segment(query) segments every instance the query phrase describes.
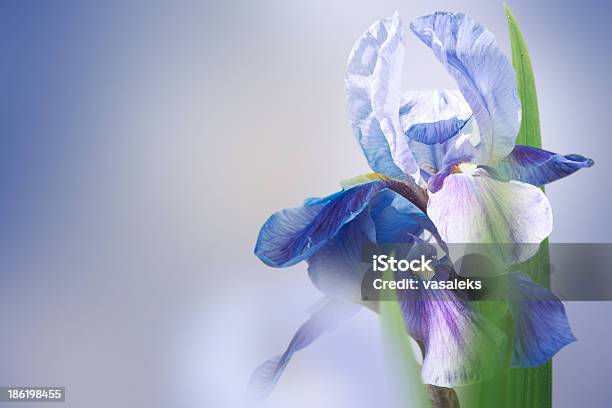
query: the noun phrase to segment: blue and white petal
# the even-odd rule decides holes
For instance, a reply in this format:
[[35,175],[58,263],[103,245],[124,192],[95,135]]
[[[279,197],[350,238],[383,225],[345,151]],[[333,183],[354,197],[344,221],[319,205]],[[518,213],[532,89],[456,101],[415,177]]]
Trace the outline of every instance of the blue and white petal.
[[307,259],[309,276],[316,287],[328,297],[348,301],[361,301],[361,281],[370,266],[369,262],[362,262],[363,245],[373,244],[411,243],[426,229],[436,236],[435,228],[427,216],[418,208],[404,197],[392,190],[386,189],[381,191],[370,200],[369,210],[361,213],[353,220],[345,225],[332,240]]
[[361,262],[363,246],[376,243],[376,233],[374,224],[369,213],[364,211],[351,222],[346,224],[332,240],[317,252],[307,259],[309,276],[314,285],[328,297],[349,302],[357,302],[361,300],[361,283],[366,272],[369,264]]
[[351,51],[345,77],[345,89],[351,124],[354,132],[372,169],[377,172],[400,180],[407,175],[416,175],[418,169],[408,145],[407,139],[401,130],[399,119],[399,112],[401,100],[401,77],[404,52],[403,29],[397,13],[392,17],[375,22],[358,40]]
[[498,367],[495,361],[490,360],[491,356],[500,355],[495,351],[501,348],[506,340],[503,334],[491,324],[486,322],[469,303],[459,298],[453,291],[436,289],[426,290],[421,287],[418,300],[399,300],[409,333],[423,344],[425,349],[422,370],[423,383],[446,387],[455,387],[480,382],[492,377]]
[[390,190],[381,192],[377,198],[384,198],[388,196],[390,200],[387,205],[377,205],[373,202],[371,212],[375,227],[376,235],[376,242],[380,244],[387,244],[411,242],[413,237],[421,234],[426,229],[434,233],[435,228],[425,213],[424,213],[408,200],[396,193]]
[[356,42],[350,54],[345,79],[345,90],[351,126],[356,137],[366,157],[371,168],[376,172],[399,180],[403,177],[403,173],[394,163],[387,141],[378,121],[373,112],[371,97],[372,77],[378,57],[378,51],[387,37],[392,23],[390,19],[384,19],[373,24]]
[[563,304],[550,290],[535,283],[526,275],[522,273],[512,273],[508,275],[509,286],[508,290],[510,307],[514,322],[514,337],[512,363],[513,367],[534,367],[546,362],[565,346],[576,340],[570,328]]
[[428,145],[443,143],[458,134],[472,115],[470,107],[458,90],[443,89],[437,90],[406,92],[403,97],[400,109],[400,120],[403,131],[412,140]]
[[476,147],[479,142],[479,137],[476,124],[473,116],[465,122],[457,134],[449,139],[441,143],[429,145],[410,139],[409,144],[416,160],[421,169],[427,172],[430,177],[424,177],[427,182],[431,176],[441,171],[450,164],[454,164],[463,161],[468,162],[472,162],[478,157],[479,153]]
[[510,62],[497,45],[492,33],[479,23],[464,15],[441,12],[414,19],[411,25],[412,31],[430,48],[456,81],[461,92],[471,108],[478,126],[481,140],[478,146],[479,153],[478,164],[494,164],[504,158],[512,151],[520,125],[521,106],[517,91],[517,84],[514,71]]
[[[428,215],[436,226],[443,240],[450,244],[498,244],[489,247],[494,257],[505,265],[519,263],[533,256],[537,250],[539,245],[552,231],[552,213],[549,201],[539,188],[529,184],[515,181],[506,182],[497,180],[491,177],[482,169],[478,169],[472,164],[460,164],[457,168],[458,173],[453,172],[445,177],[439,191],[430,194],[427,211]],[[454,262],[458,259],[458,254],[450,254]]]
[[280,211],[272,215],[261,228],[255,248],[255,254],[266,264],[276,267],[284,267],[293,265],[306,259],[315,253],[335,237],[342,227],[360,214],[367,207],[370,200],[380,191],[394,182],[388,180],[381,180],[356,186],[320,199],[309,199],[305,201],[303,206]]
[[513,150],[508,157],[501,161],[495,168],[496,172],[503,178],[512,179],[520,181],[538,186],[542,186],[546,184],[568,176],[581,169],[591,167],[594,163],[592,159],[577,154],[561,155],[548,151],[533,147],[517,145]]
[[252,375],[247,389],[246,396],[247,402],[263,402],[268,396],[279,379],[294,353],[308,346],[318,339],[323,333],[335,330],[340,323],[356,314],[360,307],[356,305],[338,301],[328,300],[320,309],[313,313],[309,320],[304,323],[298,330],[293,337],[289,345],[284,353],[268,360],[257,368]]

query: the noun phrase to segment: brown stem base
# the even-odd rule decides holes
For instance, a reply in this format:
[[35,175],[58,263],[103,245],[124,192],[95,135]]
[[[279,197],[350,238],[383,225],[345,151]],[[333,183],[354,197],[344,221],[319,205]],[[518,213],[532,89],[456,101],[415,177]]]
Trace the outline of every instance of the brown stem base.
[[459,408],[459,402],[455,391],[451,388],[440,387],[430,384],[426,384],[426,390],[429,398],[432,404],[432,408]]

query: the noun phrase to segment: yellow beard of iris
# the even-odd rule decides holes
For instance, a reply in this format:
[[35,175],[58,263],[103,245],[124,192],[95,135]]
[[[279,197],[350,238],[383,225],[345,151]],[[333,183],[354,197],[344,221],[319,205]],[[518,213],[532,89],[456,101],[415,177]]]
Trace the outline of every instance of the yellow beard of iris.
[[453,167],[451,172],[452,174],[463,173],[469,175],[473,175],[475,174],[477,170],[477,166],[475,164],[467,162],[463,162]]

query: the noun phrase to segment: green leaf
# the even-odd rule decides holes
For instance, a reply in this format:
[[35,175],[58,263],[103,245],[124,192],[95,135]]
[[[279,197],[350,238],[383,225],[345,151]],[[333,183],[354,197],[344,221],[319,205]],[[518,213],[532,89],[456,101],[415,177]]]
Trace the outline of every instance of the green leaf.
[[522,107],[522,117],[521,126],[515,144],[526,145],[541,148],[542,144],[540,130],[540,124],[535,83],[531,62],[524,39],[519,28],[518,24],[506,3],[503,4],[507,15],[512,52],[512,62],[516,74],[518,85],[518,91]]
[[[518,91],[522,106],[522,121],[516,144],[531,146],[541,148],[542,144],[539,115],[535,82],[531,62],[524,39],[518,25],[507,4],[503,3],[507,15],[512,51],[512,61],[516,73],[518,85]],[[547,408],[552,406],[552,363],[549,362],[538,367],[525,369],[509,369],[508,399],[507,407],[524,407]],[[548,287],[550,282],[548,239],[541,244],[539,252],[531,259],[516,268],[528,273],[537,282]]]

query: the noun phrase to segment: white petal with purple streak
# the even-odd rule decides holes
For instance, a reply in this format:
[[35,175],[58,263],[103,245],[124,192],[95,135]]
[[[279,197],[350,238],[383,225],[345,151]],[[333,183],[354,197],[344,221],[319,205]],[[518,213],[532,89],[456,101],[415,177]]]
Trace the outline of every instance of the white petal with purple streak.
[[424,345],[425,351],[422,370],[422,375],[424,383],[445,387],[462,386],[483,381],[492,377],[500,361],[491,361],[491,356],[498,355],[495,351],[502,348],[506,338],[500,331],[480,317],[477,310],[450,290],[428,290],[420,289],[418,300],[404,300],[400,302],[408,330],[411,334]]

